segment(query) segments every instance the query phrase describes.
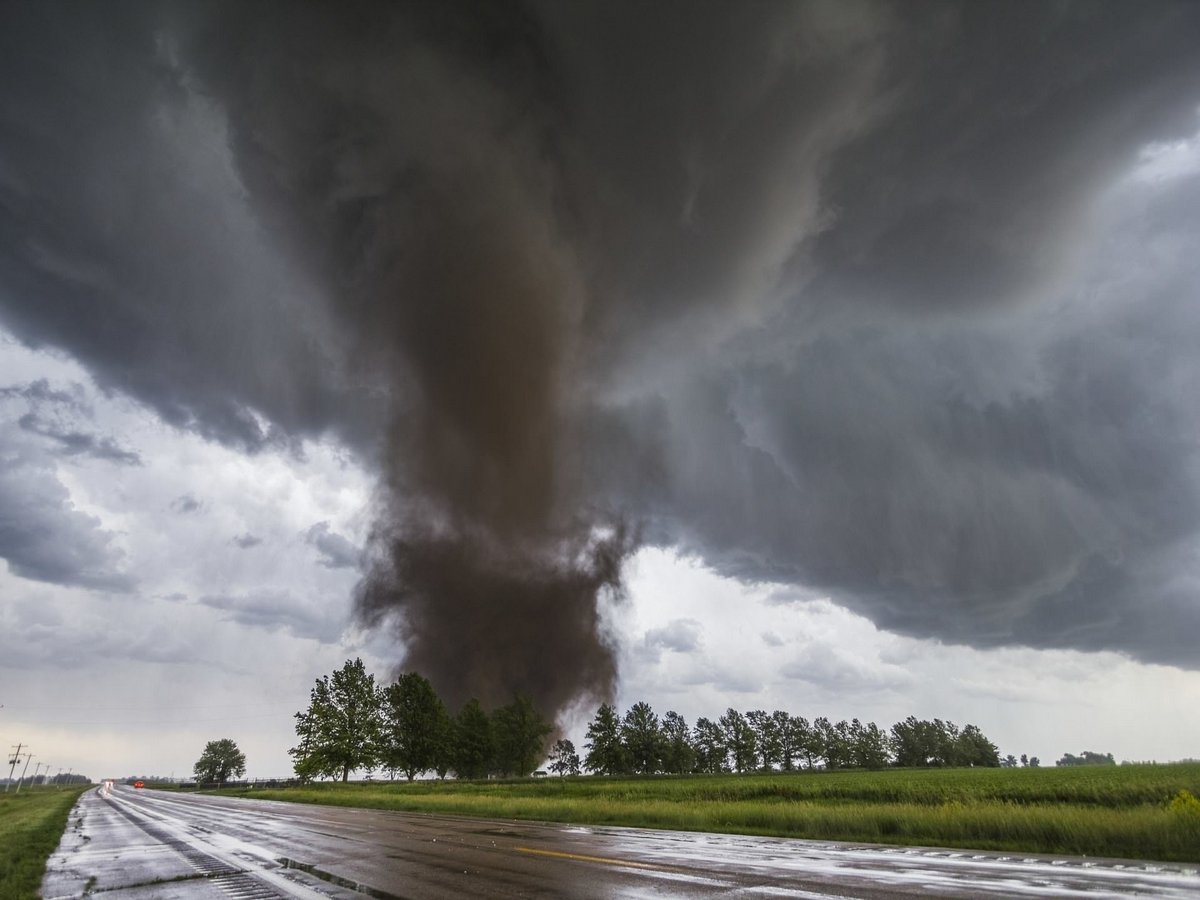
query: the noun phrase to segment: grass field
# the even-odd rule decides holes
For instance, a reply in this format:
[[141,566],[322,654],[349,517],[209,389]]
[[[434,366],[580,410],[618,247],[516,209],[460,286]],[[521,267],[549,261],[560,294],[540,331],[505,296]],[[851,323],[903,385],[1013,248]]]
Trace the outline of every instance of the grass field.
[[0,900],[28,900],[37,896],[47,859],[57,846],[67,824],[69,812],[75,801],[88,786],[65,786],[61,789],[39,786],[0,794]]
[[553,778],[515,781],[318,784],[300,788],[241,790],[234,792],[261,798],[407,811],[590,824],[605,824],[836,840],[929,845],[1181,861],[1200,860],[1200,764],[1068,768],[853,771],[763,775],[632,778]]

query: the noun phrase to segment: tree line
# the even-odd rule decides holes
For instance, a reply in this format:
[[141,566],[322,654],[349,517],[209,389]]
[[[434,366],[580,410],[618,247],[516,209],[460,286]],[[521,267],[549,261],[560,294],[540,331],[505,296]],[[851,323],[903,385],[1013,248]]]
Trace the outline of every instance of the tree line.
[[[847,768],[1001,766],[998,748],[974,725],[909,717],[885,731],[873,722],[810,720],[781,710],[741,712],[732,708],[716,719],[700,717],[692,727],[674,710],[659,717],[646,702],[637,702],[622,716],[612,704],[602,704],[588,727],[583,757],[569,739],[559,739],[549,751],[550,770],[562,776],[588,772],[601,775],[715,773]],[[298,745],[289,750],[298,778],[348,778],[351,771],[400,773],[410,780],[427,773],[471,779],[531,774],[545,758],[552,725],[524,695],[515,694],[510,704],[488,711],[474,698],[452,715],[427,679],[412,671],[381,687],[358,658],[315,682],[307,709],[295,714]]]
[[354,659],[335,672],[316,681],[307,710],[295,714],[298,745],[289,750],[298,778],[339,778],[346,782],[351,771],[383,769],[393,778],[400,772],[410,780],[429,771],[442,778],[451,772],[461,778],[476,779],[491,775],[518,776],[531,774],[544,757],[546,742],[553,728],[526,697],[517,693],[509,704],[487,712],[477,699],[470,699],[453,717],[426,678],[415,672],[402,675],[390,685],[376,686],[374,675],[366,672],[361,659]]
[[558,740],[551,753],[551,769],[559,774],[576,774],[582,769],[606,775],[797,771],[805,769],[884,768],[890,766],[919,767],[1000,766],[999,750],[975,725],[960,728],[952,722],[936,719],[929,721],[909,717],[886,732],[874,723],[857,720],[832,722],[824,716],[810,720],[781,710],[743,712],[730,708],[716,720],[701,716],[690,729],[684,717],[671,710],[660,718],[647,703],[638,702],[621,717],[609,703],[601,706],[587,729],[586,755],[580,761],[570,740]]

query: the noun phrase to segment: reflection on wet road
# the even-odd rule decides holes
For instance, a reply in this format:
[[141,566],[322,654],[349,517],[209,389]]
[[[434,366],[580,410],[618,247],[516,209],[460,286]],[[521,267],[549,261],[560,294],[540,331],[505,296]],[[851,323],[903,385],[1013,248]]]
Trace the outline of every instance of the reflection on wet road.
[[368,896],[417,900],[472,897],[586,898],[694,897],[699,898],[1120,897],[1138,894],[1169,898],[1200,897],[1200,867],[1029,855],[889,847],[614,828],[598,828],[406,814],[114,788],[89,791],[79,801],[58,851],[51,857],[42,891],[47,900],[97,893],[110,898],[343,898]]

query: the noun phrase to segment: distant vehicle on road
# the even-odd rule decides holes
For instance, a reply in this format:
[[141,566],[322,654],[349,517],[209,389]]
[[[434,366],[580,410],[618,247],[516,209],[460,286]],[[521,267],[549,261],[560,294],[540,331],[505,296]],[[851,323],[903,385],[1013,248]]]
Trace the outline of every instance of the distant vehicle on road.
[[145,784],[144,781],[139,780],[134,782],[133,786],[138,789],[144,788]]

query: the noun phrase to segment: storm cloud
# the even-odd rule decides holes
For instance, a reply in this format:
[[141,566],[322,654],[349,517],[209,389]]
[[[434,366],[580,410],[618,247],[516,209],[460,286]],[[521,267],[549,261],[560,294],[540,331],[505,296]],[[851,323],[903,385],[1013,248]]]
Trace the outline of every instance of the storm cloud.
[[[580,696],[610,697],[618,672],[597,599],[621,594],[622,561],[642,542],[675,547],[727,575],[820,591],[886,629],[958,643],[1117,650],[1142,660],[1199,668],[1197,583],[1200,528],[1195,302],[1200,198],[1200,9],[1193,4],[662,3],[648,4],[8,4],[0,17],[0,323],[21,341],[74,355],[104,389],[131,395],[169,423],[251,453],[325,435],[348,445],[379,477],[371,538],[355,603],[362,622],[394,629],[406,657],[454,701],[524,691],[559,710]],[[306,536],[328,566],[357,565],[356,548],[316,525]],[[65,445],[73,436],[34,417],[21,427]],[[679,624],[657,646],[694,645],[697,631]]]

